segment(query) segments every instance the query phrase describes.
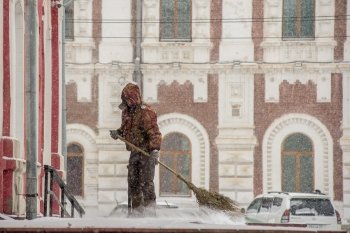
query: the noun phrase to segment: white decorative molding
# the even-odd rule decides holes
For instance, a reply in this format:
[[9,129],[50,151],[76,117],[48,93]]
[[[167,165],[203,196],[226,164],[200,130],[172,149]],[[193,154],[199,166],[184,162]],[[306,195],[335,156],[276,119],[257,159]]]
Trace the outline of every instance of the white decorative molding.
[[133,81],[129,77],[122,72],[112,75],[109,73],[103,73],[99,75],[99,86],[98,84],[99,92],[99,102],[98,106],[99,110],[98,119],[100,129],[101,128],[114,128],[119,125],[120,125],[121,121],[121,112],[123,112],[119,109],[119,105],[121,102],[121,96],[122,90],[126,84]]
[[[269,38],[265,38],[261,45],[264,50],[264,61],[271,62],[288,62],[304,60],[318,62],[333,62],[334,47],[336,46],[336,41],[334,41],[334,22],[332,22],[334,15],[335,1],[326,0],[328,1],[315,1],[315,17],[322,17],[323,20],[318,20],[315,24],[315,40],[296,41],[290,40],[284,40],[281,38],[282,32],[282,20],[268,20],[264,22],[263,31],[264,29],[264,35],[269,35]],[[283,14],[283,1],[275,0],[267,0],[267,3],[264,8],[264,18],[280,18]],[[328,15],[328,19],[324,17]]]
[[[219,89],[218,93],[219,99],[219,123],[220,127],[225,126],[236,128],[244,128],[249,125],[253,128],[253,104],[254,98],[252,90],[254,89],[254,75],[240,70],[240,67],[239,70],[230,70],[232,71],[219,76]],[[240,106],[240,116],[234,116],[232,112],[232,107],[237,105]],[[247,134],[251,135],[250,132]]]
[[71,143],[76,143],[80,144],[83,148],[84,154],[84,182],[83,180],[84,186],[84,190],[86,195],[84,197],[81,201],[84,206],[87,202],[90,205],[97,206],[97,189],[91,190],[90,191],[89,186],[97,186],[98,182],[96,178],[97,177],[98,163],[98,150],[96,144],[96,135],[94,131],[86,125],[78,124],[68,124],[66,128],[67,140],[67,146]]
[[71,65],[67,67],[66,72],[67,73],[65,83],[67,84],[72,83],[76,83],[77,95],[77,102],[91,102],[92,100],[92,80],[94,77],[94,71],[93,66],[89,65],[75,65],[73,66]]
[[311,81],[316,84],[317,98],[317,102],[331,102],[331,82],[332,76],[331,72],[324,70],[323,72],[317,71],[309,70],[304,67],[302,63],[295,63],[295,67],[294,71],[272,70],[267,70],[265,74],[265,102],[279,102],[280,92],[279,88],[282,82],[286,81],[292,85],[298,81],[304,85]]
[[349,140],[349,144],[350,142],[350,70],[343,73],[343,80],[342,78],[343,84],[343,119],[342,123],[343,131],[343,138]]
[[67,138],[67,145],[70,143],[76,142],[83,146],[84,148],[84,152],[86,153],[97,152],[96,145],[96,135],[94,131],[89,127],[85,125],[79,124],[67,124],[66,130]]
[[[330,41],[324,41],[320,42],[316,41],[285,41],[267,40],[261,43],[264,50],[264,61],[271,62],[283,62],[304,61],[325,62],[329,62],[333,61],[334,47],[335,49],[336,43],[334,40]],[[270,35],[273,29],[269,28],[265,30],[271,30],[268,32]]]
[[[193,63],[191,62],[204,63],[209,62],[210,56],[211,43],[201,40],[195,43],[193,42],[190,43],[188,42],[177,43],[173,42],[145,42],[142,44],[143,54],[143,62],[148,63],[161,63],[182,62]],[[149,24],[146,28],[147,32],[155,31],[157,29],[150,26]],[[200,27],[196,29],[202,34],[197,37],[205,37],[202,35],[204,32],[204,28]]]
[[208,74],[202,71],[198,72],[195,71],[191,72],[188,70],[172,70],[164,70],[156,72],[156,73],[148,70],[144,70],[144,84],[143,82],[144,88],[143,97],[146,102],[153,103],[158,101],[158,90],[159,84],[164,84],[169,85],[175,81],[182,85],[183,84],[188,81],[193,84],[193,102],[208,102]]
[[295,133],[302,133],[308,136],[313,141],[314,159],[314,181],[315,189],[321,190],[331,196],[334,197],[333,182],[333,140],[327,128],[316,118],[309,115],[301,114],[287,114],[275,120],[266,131],[264,136],[262,145],[263,153],[263,188],[264,192],[279,190],[281,190],[281,183],[282,170],[281,163],[281,146],[285,138],[289,135]]
[[[175,113],[171,113],[173,114],[168,114],[158,117],[158,124],[161,132],[163,136],[170,133],[174,132],[178,132],[183,134],[187,136],[191,141],[192,149],[192,181],[194,184],[207,189],[209,188],[209,174],[210,176],[209,166],[210,162],[209,157],[209,138],[208,134],[203,126],[195,119],[189,116],[183,114]],[[155,180],[159,183],[159,178]]]

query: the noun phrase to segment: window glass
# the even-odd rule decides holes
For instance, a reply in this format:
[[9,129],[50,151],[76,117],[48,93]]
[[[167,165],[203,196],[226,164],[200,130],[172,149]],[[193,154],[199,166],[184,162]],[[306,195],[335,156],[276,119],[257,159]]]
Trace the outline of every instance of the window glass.
[[283,38],[314,38],[314,32],[315,10],[315,0],[283,0],[283,13],[282,34]]
[[82,161],[82,157],[78,156],[69,156],[67,159],[67,182],[68,190],[74,195],[81,196],[82,194]]
[[[191,179],[191,145],[189,139],[185,135],[178,133],[170,133],[164,137],[162,142],[161,149],[160,161],[165,164],[176,172],[180,174],[185,178],[190,181]],[[163,167],[160,167],[160,196],[189,196],[191,195],[190,191],[185,183],[177,178],[174,174],[170,172]]]
[[257,213],[261,205],[262,199],[263,198],[258,198],[256,199],[249,205],[247,209],[247,213]]
[[301,37],[306,38],[314,37],[314,0],[304,0],[300,3],[302,4],[301,7],[302,12],[301,13]]
[[291,38],[296,37],[296,32],[295,28],[296,22],[295,17],[296,1],[294,0],[284,0],[283,5],[283,37],[287,37]]
[[300,159],[300,173],[301,191],[304,192],[312,192],[313,190],[313,169],[309,169],[312,168],[313,168],[313,157],[311,156],[301,156]]
[[172,39],[174,35],[173,36],[174,28],[174,1],[172,0],[162,0],[161,3],[161,25],[161,38],[166,39]]
[[67,150],[67,186],[69,191],[72,195],[79,196],[83,196],[83,169],[84,164],[83,155],[83,148],[79,145],[75,143],[73,143],[68,145]]
[[67,153],[76,154],[80,154],[82,153],[82,149],[79,145],[75,144],[70,144],[72,145],[69,145],[67,149]]
[[282,188],[284,192],[292,192],[296,191],[296,178],[295,180],[296,172],[296,157],[294,156],[286,156],[286,155],[282,157],[284,157],[283,170],[283,177],[282,183],[283,181],[283,186]]
[[167,40],[174,41],[189,41],[191,38],[191,18],[192,20],[191,11],[191,0],[161,0],[160,5],[161,8],[160,13],[160,40],[169,41]]
[[312,192],[314,189],[314,166],[313,145],[311,139],[307,136],[303,134],[299,133],[295,133],[290,135],[283,141],[282,148],[282,191],[287,192]]
[[312,143],[310,139],[305,135],[300,133],[296,133],[289,136],[288,137],[285,141],[283,145],[283,149],[289,151],[312,151]]
[[65,6],[65,39],[74,39],[74,2],[73,2],[67,6]]
[[278,197],[275,197],[273,201],[273,206],[280,207],[283,201],[283,199]]
[[261,206],[259,211],[260,213],[264,213],[269,212],[270,209],[273,201],[273,198],[263,198],[262,201]]
[[313,198],[315,199],[307,198],[292,198],[290,204],[290,210],[292,215],[305,216],[333,216],[334,214],[334,209],[329,199],[323,199]]
[[179,0],[177,1],[178,7],[178,17],[177,19],[179,23],[178,24],[178,38],[183,39],[185,39],[190,38],[191,34],[190,36],[191,30],[190,32],[191,26],[190,28],[191,12],[191,6],[190,1],[186,0]]

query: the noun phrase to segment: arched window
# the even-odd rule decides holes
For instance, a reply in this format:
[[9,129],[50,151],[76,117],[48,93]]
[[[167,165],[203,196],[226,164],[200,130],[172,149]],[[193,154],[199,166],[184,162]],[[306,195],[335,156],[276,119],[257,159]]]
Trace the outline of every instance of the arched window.
[[73,195],[78,196],[83,196],[83,184],[84,158],[84,154],[83,149],[79,144],[73,143],[68,145],[67,150],[67,185],[69,190]]
[[160,41],[191,41],[191,22],[192,16],[191,11],[191,0],[160,0]]
[[[190,141],[185,135],[178,133],[170,133],[163,138],[161,149],[160,161],[164,163],[178,173],[191,182],[191,146]],[[191,193],[187,186],[184,182],[180,180],[172,173],[160,166],[160,196],[190,196]]]
[[283,0],[283,25],[282,29],[283,33],[283,38],[286,39],[304,38],[313,39],[315,35],[315,0]]
[[314,163],[313,148],[312,141],[305,135],[300,133],[296,133],[287,137],[284,141],[282,147],[282,191],[291,192],[312,192],[314,189]]

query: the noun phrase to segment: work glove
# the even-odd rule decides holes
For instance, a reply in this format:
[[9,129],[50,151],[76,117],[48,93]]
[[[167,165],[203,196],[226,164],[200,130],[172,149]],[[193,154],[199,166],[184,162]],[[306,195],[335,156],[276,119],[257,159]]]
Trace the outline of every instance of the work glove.
[[113,139],[117,140],[118,139],[118,135],[121,136],[122,134],[121,135],[121,130],[119,129],[115,130],[110,130],[110,135]]
[[150,154],[150,158],[154,163],[154,165],[158,165],[159,151],[157,150],[153,150]]

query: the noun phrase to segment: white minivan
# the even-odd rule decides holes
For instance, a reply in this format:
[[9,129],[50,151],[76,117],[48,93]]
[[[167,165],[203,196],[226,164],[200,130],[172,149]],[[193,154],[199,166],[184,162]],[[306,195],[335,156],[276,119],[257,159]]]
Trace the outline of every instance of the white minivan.
[[319,191],[312,193],[303,193],[281,192],[271,192],[257,196],[251,203],[245,212],[245,220],[247,224],[252,224],[285,225],[315,228],[329,228],[340,229],[341,225],[341,219],[339,213],[334,207],[329,197]]

